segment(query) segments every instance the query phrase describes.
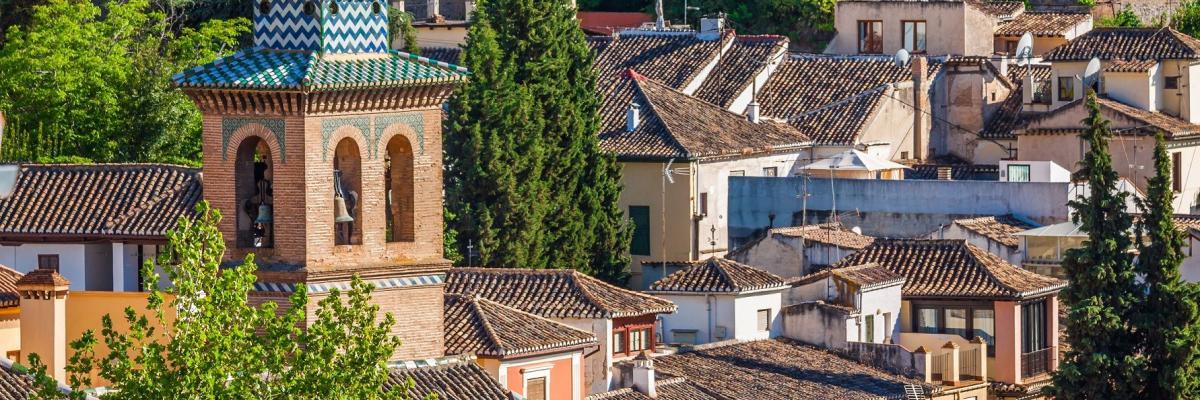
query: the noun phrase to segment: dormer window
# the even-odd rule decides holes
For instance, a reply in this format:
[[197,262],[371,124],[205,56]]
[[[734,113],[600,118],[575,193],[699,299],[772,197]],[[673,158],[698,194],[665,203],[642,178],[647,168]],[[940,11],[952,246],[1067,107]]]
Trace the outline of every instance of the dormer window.
[[1164,84],[1164,89],[1178,90],[1179,86],[1179,79],[1178,75],[1173,77],[1165,77]]

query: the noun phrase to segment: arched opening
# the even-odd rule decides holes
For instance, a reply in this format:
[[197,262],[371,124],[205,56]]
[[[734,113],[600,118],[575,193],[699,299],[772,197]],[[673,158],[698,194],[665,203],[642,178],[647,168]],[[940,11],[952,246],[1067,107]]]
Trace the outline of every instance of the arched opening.
[[273,228],[274,203],[273,192],[273,161],[270,149],[266,141],[257,137],[249,137],[238,146],[235,168],[235,188],[237,212],[236,222],[237,226],[237,245],[241,248],[273,248],[274,235]]
[[410,242],[415,240],[414,211],[414,184],[413,180],[414,158],[411,144],[404,136],[396,135],[387,143],[385,165],[386,205],[385,209],[387,225],[387,232],[386,236],[388,242]]
[[361,159],[358,144],[350,138],[344,138],[336,145],[333,164],[335,185],[334,190],[335,245],[356,245],[362,243],[361,186]]

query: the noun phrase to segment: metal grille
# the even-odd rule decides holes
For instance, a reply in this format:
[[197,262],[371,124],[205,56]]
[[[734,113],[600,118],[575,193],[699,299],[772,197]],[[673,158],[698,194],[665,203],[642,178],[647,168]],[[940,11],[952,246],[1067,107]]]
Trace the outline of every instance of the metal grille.
[[983,380],[980,362],[980,349],[978,348],[960,351],[959,356],[959,374],[961,378],[965,379],[969,378]]
[[1049,367],[1052,360],[1056,353],[1053,347],[1039,350],[1021,355],[1021,365],[1022,377],[1030,377],[1049,372]]

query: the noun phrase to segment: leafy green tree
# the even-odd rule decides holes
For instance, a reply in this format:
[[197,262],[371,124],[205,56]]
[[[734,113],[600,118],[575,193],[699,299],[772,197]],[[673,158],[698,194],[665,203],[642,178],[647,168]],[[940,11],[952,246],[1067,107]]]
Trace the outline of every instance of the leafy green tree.
[[472,81],[452,98],[446,132],[446,180],[448,208],[456,218],[447,228],[457,230],[457,243],[464,254],[470,244],[479,256],[467,255],[474,265],[538,268],[574,268],[618,284],[628,278],[626,255],[631,235],[629,224],[618,206],[620,170],[613,156],[599,149],[599,103],[592,54],[575,17],[575,9],[566,0],[491,0],[479,3],[467,42],[465,62],[472,71]]
[[201,120],[198,110],[184,95],[171,86],[170,77],[188,67],[213,60],[237,47],[239,37],[250,30],[247,19],[207,21],[194,28],[172,26],[172,9],[153,6],[146,0],[110,1],[101,6],[83,0],[49,0],[33,8],[29,24],[10,28],[0,53],[0,109],[5,109],[10,127],[0,160],[43,160],[75,157],[95,161],[156,161],[194,163],[199,160]]
[[1149,179],[1145,200],[1140,205],[1143,216],[1139,223],[1139,231],[1147,236],[1140,241],[1136,272],[1143,277],[1146,286],[1145,297],[1139,304],[1134,322],[1144,342],[1143,353],[1148,359],[1145,398],[1160,399],[1180,399],[1200,397],[1200,326],[1200,318],[1195,289],[1181,279],[1179,268],[1185,257],[1182,251],[1185,238],[1172,219],[1174,195],[1171,183],[1171,159],[1165,147],[1161,133],[1156,139],[1154,154],[1155,176]]
[[417,42],[416,30],[412,27],[413,15],[397,7],[389,7],[388,11],[389,23],[389,43],[395,43],[398,38],[402,40],[404,44],[403,51],[413,54],[419,54],[420,48]]
[[[128,307],[121,318],[128,328],[116,328],[112,316],[103,316],[101,332],[88,331],[69,345],[74,352],[66,366],[73,395],[60,394],[36,354],[29,356],[42,399],[82,398],[82,389],[91,387],[93,374],[109,382],[116,391],[103,395],[103,399],[394,399],[407,398],[411,383],[386,391],[387,361],[400,341],[388,334],[395,320],[389,313],[377,321],[378,307],[369,304],[371,288],[356,277],[345,295],[335,290],[319,302],[315,321],[301,330],[308,298],[302,284],[291,297],[289,306],[281,309],[273,301],[257,306],[251,304],[248,297],[255,281],[253,255],[248,256],[240,266],[225,268],[220,267],[225,248],[218,228],[219,212],[201,202],[195,219],[182,218],[177,228],[168,234],[169,244],[156,261],[173,284],[168,288],[159,290],[153,262],[142,267],[149,301],[143,313]],[[99,355],[95,347],[102,340],[109,352]],[[167,318],[168,310],[176,310],[176,318]]]
[[1194,37],[1200,37],[1200,2],[1193,0],[1182,2],[1181,4],[1174,12],[1171,16],[1171,24],[1174,29]]
[[[835,33],[833,26],[833,11],[837,0],[687,0],[687,6],[700,8],[689,10],[687,24],[697,27],[700,16],[721,12],[726,13],[728,25],[742,34],[775,34],[789,37],[792,46],[816,52],[820,52]],[[664,0],[664,16],[675,23],[683,23],[684,0]],[[645,1],[641,10],[653,14],[654,1]]]
[[1143,23],[1129,5],[1126,5],[1121,11],[1110,17],[1101,18],[1097,23],[1097,27],[1142,27]]
[[1117,190],[1118,178],[1107,146],[1112,135],[1108,121],[1101,116],[1095,93],[1089,90],[1085,101],[1089,114],[1083,122],[1086,131],[1081,135],[1090,147],[1082,162],[1080,174],[1086,178],[1091,192],[1086,198],[1071,200],[1068,205],[1075,211],[1073,219],[1088,236],[1083,247],[1067,251],[1062,265],[1071,284],[1061,292],[1061,299],[1069,307],[1066,327],[1070,348],[1054,375],[1049,392],[1058,399],[1078,399],[1137,398],[1140,391],[1140,375],[1146,363],[1139,353],[1140,343],[1129,320],[1140,298],[1141,288],[1136,280],[1133,256],[1134,243],[1131,237],[1132,218],[1125,208],[1127,194]]

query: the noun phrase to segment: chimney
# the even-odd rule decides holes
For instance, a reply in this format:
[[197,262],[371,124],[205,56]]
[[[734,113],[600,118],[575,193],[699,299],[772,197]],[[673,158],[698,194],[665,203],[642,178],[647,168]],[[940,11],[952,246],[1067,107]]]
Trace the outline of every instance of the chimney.
[[1001,76],[1008,77],[1008,69],[1010,61],[1008,56],[1001,56],[999,64],[999,71]]
[[38,354],[50,375],[60,382],[66,382],[65,366],[67,361],[66,314],[66,302],[70,282],[52,269],[38,269],[30,272],[17,281],[15,285],[20,296],[20,349],[23,360],[27,360],[30,354]]
[[760,106],[756,100],[752,100],[747,106],[746,111],[747,117],[750,122],[756,124],[760,122]]
[[910,63],[913,85],[913,111],[914,115],[913,126],[913,159],[920,161],[926,159],[929,139],[929,128],[925,120],[930,112],[928,95],[927,68],[927,58],[920,56],[912,58]]
[[718,13],[718,14],[701,18],[700,23],[700,34],[715,34],[719,35],[724,29],[725,21],[725,13]]
[[937,169],[937,179],[947,181],[952,180],[952,167],[944,166],[938,166]]
[[634,360],[633,377],[634,389],[644,394],[648,397],[653,398],[657,397],[654,366],[652,361],[643,350]]
[[627,113],[627,132],[631,132],[635,131],[638,127],[640,122],[640,106],[636,103],[631,103],[628,108]]

